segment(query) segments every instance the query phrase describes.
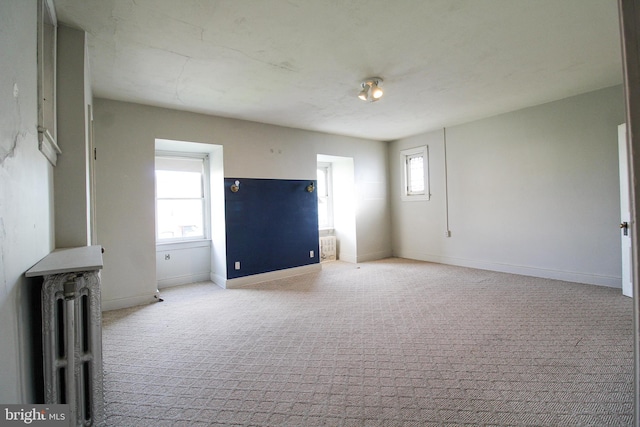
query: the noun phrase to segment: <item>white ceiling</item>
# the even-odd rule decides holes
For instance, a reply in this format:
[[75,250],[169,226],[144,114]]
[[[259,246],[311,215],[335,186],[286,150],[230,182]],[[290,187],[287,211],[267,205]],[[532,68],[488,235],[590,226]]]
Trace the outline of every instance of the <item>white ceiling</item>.
[[[87,31],[94,96],[376,140],[392,140],[622,83],[622,73],[616,0],[171,0],[54,0],[59,22]],[[366,103],[357,98],[361,80],[374,75],[384,78],[385,97],[377,103]]]

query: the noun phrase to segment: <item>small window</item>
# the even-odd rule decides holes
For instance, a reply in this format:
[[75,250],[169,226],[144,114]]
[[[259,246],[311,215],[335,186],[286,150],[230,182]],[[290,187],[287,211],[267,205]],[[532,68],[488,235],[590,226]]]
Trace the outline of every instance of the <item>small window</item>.
[[209,201],[208,188],[208,164],[206,156],[194,156],[183,157],[176,155],[156,155],[155,175],[156,179],[156,239],[157,243],[204,239],[208,237],[208,205]]
[[407,201],[414,200],[429,200],[428,165],[428,151],[427,146],[424,146],[401,151],[401,156],[403,176],[402,183],[402,199]]
[[331,163],[318,163],[317,170],[317,184],[318,206],[318,219],[319,229],[329,229],[333,228],[333,210],[332,187]]

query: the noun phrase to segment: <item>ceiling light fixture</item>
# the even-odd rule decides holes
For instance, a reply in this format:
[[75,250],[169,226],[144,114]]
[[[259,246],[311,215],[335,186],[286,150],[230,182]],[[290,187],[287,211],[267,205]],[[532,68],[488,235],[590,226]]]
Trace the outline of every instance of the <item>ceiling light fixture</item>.
[[383,91],[381,87],[383,80],[378,77],[372,77],[367,79],[361,83],[361,90],[358,96],[361,100],[370,102],[374,102],[379,100],[383,95]]

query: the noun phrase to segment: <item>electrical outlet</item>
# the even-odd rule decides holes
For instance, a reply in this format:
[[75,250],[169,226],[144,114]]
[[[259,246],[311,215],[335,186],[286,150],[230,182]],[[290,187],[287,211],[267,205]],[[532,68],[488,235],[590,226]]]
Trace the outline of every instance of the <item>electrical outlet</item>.
[[170,260],[171,257],[170,254],[165,254],[165,260]]
[[451,232],[450,230],[446,230],[445,233],[445,237],[449,238],[450,236],[451,238]]
[[314,252],[312,249],[309,254],[311,259],[312,258],[314,257]]
[[235,263],[235,270],[240,270],[240,263],[241,262],[237,261]]

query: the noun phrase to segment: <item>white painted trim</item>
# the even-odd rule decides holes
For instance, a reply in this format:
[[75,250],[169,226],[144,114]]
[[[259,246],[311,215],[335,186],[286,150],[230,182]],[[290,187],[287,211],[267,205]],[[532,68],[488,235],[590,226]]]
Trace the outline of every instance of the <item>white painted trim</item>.
[[[38,138],[38,145],[39,149],[52,165],[56,167],[57,161],[57,156],[62,153],[56,141],[57,137],[57,27],[58,29],[57,17],[53,0],[39,0],[37,11],[37,95],[38,118],[37,124]],[[52,52],[45,52],[45,17],[46,13],[50,17],[53,30],[51,45]],[[43,104],[45,96],[52,96],[52,104],[50,113],[52,117],[48,117]],[[51,79],[52,93],[47,94],[43,94],[45,78],[47,80]],[[51,75],[46,75],[45,71],[46,67],[45,63],[50,54],[51,58]],[[46,127],[51,125],[51,129]]]
[[109,300],[102,300],[102,311],[108,311],[137,306],[150,304],[158,301],[157,294],[157,290],[154,294],[150,295],[143,295],[132,297]]
[[188,241],[174,242],[170,242],[156,243],[156,252],[160,252],[180,250],[201,247],[211,247],[211,239],[201,239],[199,240]]
[[210,275],[210,280],[215,284],[220,287],[224,289],[226,288],[226,283],[227,279],[224,277],[220,275],[213,272],[211,272]]
[[547,269],[535,267],[498,263],[460,258],[420,253],[404,252],[395,256],[404,258],[465,267],[493,271],[550,279],[616,288],[621,288],[621,277],[613,276],[607,276],[567,271]]
[[159,289],[167,288],[168,287],[188,284],[193,283],[201,282],[210,280],[210,273],[206,272],[208,273],[203,273],[186,275],[171,277],[162,279],[157,281],[157,285]]
[[223,285],[214,280],[215,283],[224,288],[229,289],[239,288],[265,282],[299,275],[321,271],[323,266],[319,263],[309,265],[280,270],[232,279],[227,279]]
[[42,153],[49,161],[55,167],[57,163],[57,156],[62,153],[54,138],[51,134],[49,130],[44,128],[38,127],[39,149]]

